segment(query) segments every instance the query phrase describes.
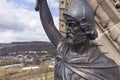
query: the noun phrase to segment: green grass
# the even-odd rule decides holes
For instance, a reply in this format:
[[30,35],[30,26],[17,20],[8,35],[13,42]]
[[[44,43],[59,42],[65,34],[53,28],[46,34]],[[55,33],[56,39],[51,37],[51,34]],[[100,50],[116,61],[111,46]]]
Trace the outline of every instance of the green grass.
[[20,63],[18,61],[14,60],[0,60],[0,66],[10,65]]
[[49,66],[45,64],[41,64],[39,69],[31,70],[22,70],[22,68],[21,67],[6,69],[0,69],[0,80],[31,80],[29,79],[36,80],[53,80],[54,75],[53,74],[53,70],[55,70],[47,67]]

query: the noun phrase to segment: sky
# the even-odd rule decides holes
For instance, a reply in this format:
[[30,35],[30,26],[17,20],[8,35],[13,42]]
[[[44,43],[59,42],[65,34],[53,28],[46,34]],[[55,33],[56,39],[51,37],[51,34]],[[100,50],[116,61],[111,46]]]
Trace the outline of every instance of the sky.
[[[0,43],[5,43],[18,42],[35,41],[49,41],[49,40],[46,35],[41,24],[41,22],[39,18],[39,13],[34,10],[35,5],[35,1],[37,0],[0,0]],[[58,8],[59,5],[58,0],[47,0],[52,14],[53,16],[54,22],[58,29],[58,21],[59,23],[58,17],[59,13]]]

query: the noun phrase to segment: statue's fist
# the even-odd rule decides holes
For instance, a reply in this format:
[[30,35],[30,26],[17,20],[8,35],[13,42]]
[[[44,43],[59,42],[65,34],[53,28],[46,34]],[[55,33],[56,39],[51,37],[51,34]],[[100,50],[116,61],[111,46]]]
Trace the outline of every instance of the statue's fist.
[[42,0],[36,0],[35,10],[38,11],[39,11],[39,6]]

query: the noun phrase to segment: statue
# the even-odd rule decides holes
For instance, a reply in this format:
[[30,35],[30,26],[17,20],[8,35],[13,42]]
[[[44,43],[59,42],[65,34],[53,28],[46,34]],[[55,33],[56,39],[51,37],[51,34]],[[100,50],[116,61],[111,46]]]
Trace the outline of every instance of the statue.
[[93,40],[98,37],[96,36],[98,35],[95,29],[94,28],[94,14],[91,7],[87,2],[86,0],[75,0],[71,5],[67,11],[67,12],[63,14],[67,28],[66,26],[66,37],[63,37],[60,33],[56,28],[53,21],[52,16],[51,14],[46,0],[36,0],[37,3],[36,4],[35,10],[40,12],[40,18],[44,29],[47,35],[51,41],[57,49],[57,53],[55,65],[54,80],[118,80],[120,79],[119,66],[111,59],[107,57],[99,51],[96,46],[92,43],[91,44],[91,40]]

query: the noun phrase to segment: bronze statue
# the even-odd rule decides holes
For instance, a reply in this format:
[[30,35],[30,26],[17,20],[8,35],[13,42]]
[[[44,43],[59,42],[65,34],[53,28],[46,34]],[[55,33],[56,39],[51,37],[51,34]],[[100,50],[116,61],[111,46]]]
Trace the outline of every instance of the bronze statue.
[[87,2],[86,0],[75,0],[71,5],[67,11],[67,12],[63,14],[64,16],[65,22],[67,27],[66,28],[66,37],[63,37],[60,33],[56,28],[53,21],[52,16],[51,14],[46,0],[36,0],[36,6],[35,8],[37,12],[38,10],[40,14],[40,18],[44,29],[52,43],[54,44],[57,49],[57,55],[55,65],[55,69],[54,76],[55,76],[54,80],[120,80],[119,66],[112,60],[100,52],[94,44],[89,41],[96,39],[94,38],[97,38],[97,33],[95,29],[94,28],[94,14],[91,7]]

